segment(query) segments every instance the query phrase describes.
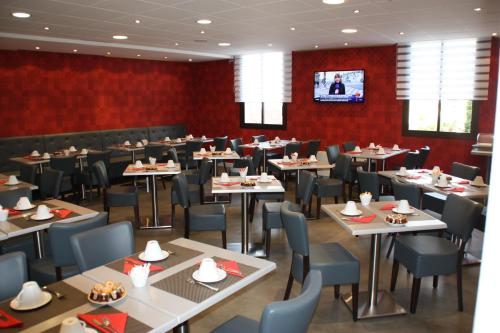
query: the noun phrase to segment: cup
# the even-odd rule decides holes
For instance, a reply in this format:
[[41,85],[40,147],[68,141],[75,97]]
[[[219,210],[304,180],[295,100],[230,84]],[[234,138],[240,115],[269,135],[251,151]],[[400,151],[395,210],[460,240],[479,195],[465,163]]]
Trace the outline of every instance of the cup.
[[268,179],[268,174],[266,172],[262,172],[260,176],[260,181],[265,182],[267,182],[269,178]]
[[150,165],[153,165],[153,167],[156,163],[156,158],[152,157],[149,157],[149,161]]
[[50,154],[47,152],[46,151],[43,155],[43,159],[50,159]]
[[372,194],[368,192],[363,192],[365,193],[361,193],[359,197],[360,197],[360,199],[362,206],[368,206],[372,198]]
[[289,159],[288,155],[284,155],[283,158],[283,162],[289,162],[290,158]]
[[210,144],[210,150],[212,153],[216,151],[216,147],[215,146],[211,146]]
[[400,150],[399,146],[397,145],[399,144],[394,144],[393,148],[391,149],[396,150]]
[[151,240],[147,242],[144,253],[145,259],[149,261],[153,261],[160,260],[163,256],[163,254],[160,246],[157,240]]
[[132,281],[133,286],[136,288],[141,288],[146,286],[150,270],[150,265],[148,262],[148,264],[140,266],[135,266],[130,270],[129,275]]
[[141,141],[144,146],[147,145],[149,144],[147,143],[149,143],[147,139],[142,139]]
[[410,206],[408,200],[400,200],[398,206],[398,212],[403,213],[409,213],[411,211]]
[[372,142],[370,143],[368,148],[372,149],[376,148],[374,142]]
[[401,168],[400,166],[399,174],[402,175],[407,175],[408,172],[407,171],[406,167],[402,166]]
[[443,187],[448,186],[448,180],[446,175],[445,174],[441,174],[438,178],[438,185]]
[[377,152],[379,154],[385,154],[385,151],[383,147],[380,147]]
[[226,148],[225,153],[227,154],[231,154],[232,152],[231,148],[227,147],[229,148]]
[[24,196],[25,197],[20,197],[16,205],[16,208],[23,210],[28,209],[30,209],[32,205],[28,197]]
[[81,151],[82,156],[83,155],[87,155],[88,154],[88,150],[85,148],[84,147]]
[[217,279],[219,275],[217,270],[217,266],[215,262],[212,258],[203,258],[201,262],[198,273],[198,277],[203,280],[215,280]]
[[126,140],[124,143],[125,146],[130,146],[131,145],[130,141]]
[[64,149],[63,152],[64,155],[67,156],[70,154],[70,150],[68,149]]
[[34,150],[31,154],[32,157],[39,157],[40,155],[40,153],[36,150]]
[[361,152],[361,148],[359,146],[355,146],[354,151],[355,152]]
[[200,152],[201,154],[205,154],[206,153],[206,149],[202,147],[200,150]]
[[71,152],[75,152],[78,150],[74,147],[76,146],[70,146],[68,150]]
[[296,138],[294,137],[292,137],[291,142],[296,142]]
[[240,168],[239,171],[240,177],[244,178],[245,177],[246,177],[248,171],[248,167],[244,167],[246,168]]
[[297,161],[298,157],[298,154],[296,153],[292,153],[291,156],[292,161]]
[[345,213],[350,214],[356,214],[358,211],[356,207],[356,205],[354,201],[348,201],[345,206],[344,211]]
[[16,297],[18,304],[23,307],[33,307],[39,305],[43,299],[42,291],[36,281],[29,281],[24,283],[20,292]]
[[310,155],[309,160],[311,162],[316,162],[317,160],[315,155]]
[[176,141],[177,143],[181,143],[182,141],[182,139],[181,138],[177,138]]
[[136,143],[136,147],[138,148],[142,148],[143,147],[143,143],[139,141]]
[[45,205],[42,204],[37,207],[36,216],[37,217],[40,219],[50,218],[50,212],[49,208]]
[[135,162],[135,167],[138,168],[143,168],[143,166],[142,161],[138,160]]
[[85,331],[86,325],[84,321],[77,320],[79,319],[75,317],[69,317],[67,318],[66,318],[61,322],[60,333],[85,333]]
[[485,185],[484,181],[482,176],[476,176],[472,182],[473,185]]
[[275,142],[277,143],[280,142],[280,139],[277,135],[275,138]]
[[164,141],[171,141],[171,140],[168,136],[164,138]]
[[16,176],[14,175],[10,175],[7,182],[6,183],[6,184],[11,185],[15,185],[19,184],[19,182]]
[[228,173],[224,172],[221,175],[221,181],[226,182],[230,181],[229,180],[229,178]]
[[202,135],[201,138],[202,140],[206,140],[206,136],[204,135]]
[[7,221],[8,217],[9,210],[8,209],[4,209],[0,208],[0,222],[2,222]]
[[172,160],[168,160],[167,163],[167,167],[175,167],[174,161]]

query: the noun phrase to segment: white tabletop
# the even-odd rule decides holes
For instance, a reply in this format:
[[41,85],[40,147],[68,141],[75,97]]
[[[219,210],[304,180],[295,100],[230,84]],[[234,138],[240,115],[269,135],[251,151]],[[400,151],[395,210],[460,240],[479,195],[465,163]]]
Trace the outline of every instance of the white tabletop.
[[258,148],[256,147],[266,150],[270,150],[282,148],[286,146],[291,141],[287,140],[281,140],[278,142],[274,142],[274,140],[270,140],[270,141],[261,142],[257,144],[252,143],[244,144],[243,144],[238,147],[247,148]]
[[108,149],[113,150],[128,152],[131,152],[140,151],[144,150],[144,146],[138,147],[135,145],[128,145],[126,146],[122,144],[117,144],[119,145],[114,145],[108,146]]
[[229,154],[224,151],[216,151],[215,153],[211,153],[210,151],[205,152],[207,153],[202,153],[198,151],[199,152],[193,152],[193,159],[196,160],[202,160],[203,158],[207,158],[213,160],[229,160],[240,159],[240,157],[238,153],[232,150]]
[[[25,164],[32,165],[43,164],[47,164],[50,162],[50,158],[46,159],[41,156],[37,158],[33,158],[29,155],[26,156],[16,157],[9,158],[9,160],[20,163]],[[50,156],[52,157],[56,157],[75,156],[79,161],[87,158],[87,154],[82,154],[79,152],[75,153],[71,153],[68,155],[63,155],[65,154],[59,152],[58,154],[51,153]],[[92,150],[88,150],[89,152]]]
[[[267,183],[259,182],[259,176],[248,176],[244,178],[237,176],[231,176],[226,184],[232,184],[229,186],[225,185],[221,185],[225,183],[222,182],[220,177],[212,177],[212,194],[235,193],[280,193],[285,191],[280,181],[273,176],[267,176],[271,181]],[[255,186],[241,186],[241,182],[244,180],[247,181],[251,181],[255,183]]]
[[[120,272],[105,266],[101,266],[97,268],[84,272],[83,275],[97,282],[109,280],[117,281],[122,283],[128,293],[128,298],[131,298],[151,307],[177,320],[169,326],[164,326],[164,332],[190,319],[201,312],[222,301],[232,295],[276,269],[276,264],[273,262],[245,255],[202,243],[183,238],[179,238],[169,243],[203,252],[204,253],[179,264],[166,269],[150,277],[148,281],[148,286],[141,288],[134,288],[129,277]],[[196,264],[201,261],[201,259],[215,256],[230,260],[235,260],[240,263],[257,268],[257,270],[228,287],[221,290],[200,303],[196,303],[178,296],[150,286],[151,284],[164,279]]]
[[147,164],[143,164],[144,168],[138,168],[133,164],[129,164],[125,170],[122,175],[125,176],[141,176],[164,175],[175,175],[181,173],[181,168],[180,163],[175,163],[175,167],[167,167],[165,163],[156,164],[156,170],[153,165]]
[[285,162],[281,159],[269,159],[268,162],[282,171],[305,170],[321,170],[330,169],[335,165],[332,165],[318,161],[314,162],[310,162],[308,158],[303,159],[299,159],[296,161],[288,160],[290,161]]
[[392,150],[394,149],[388,147],[384,147],[385,153],[383,154],[378,154],[376,149],[361,148],[361,153],[347,152],[343,153],[346,155],[353,158],[361,158],[377,160],[384,160],[388,158],[392,157],[409,152],[411,150],[409,149],[405,149],[401,148],[398,150]]
[[339,212],[344,209],[345,204],[334,204],[322,205],[321,209],[331,217],[335,221],[354,236],[361,235],[384,234],[398,232],[408,232],[428,230],[446,229],[447,225],[443,222],[419,210],[415,209],[417,216],[407,216],[408,222],[404,227],[394,227],[384,222],[385,217],[389,214],[393,214],[391,210],[385,211],[378,209],[385,205],[391,203],[397,204],[398,202],[371,202],[368,207],[363,207],[360,203],[356,203],[357,208],[361,210],[364,215],[376,214],[375,219],[369,223],[353,222]]

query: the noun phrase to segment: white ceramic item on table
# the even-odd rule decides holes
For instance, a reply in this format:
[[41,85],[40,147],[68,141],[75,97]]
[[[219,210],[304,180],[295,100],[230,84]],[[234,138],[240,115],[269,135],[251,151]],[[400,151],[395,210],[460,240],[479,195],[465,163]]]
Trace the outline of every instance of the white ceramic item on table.
[[277,135],[274,140],[277,144],[278,143],[280,142],[280,139]]
[[21,290],[17,296],[10,302],[10,307],[15,310],[24,311],[35,309],[40,307],[48,303],[52,299],[52,295],[48,292],[42,291],[37,282],[35,281],[29,281],[24,283]]
[[314,155],[310,155],[309,160],[311,162],[317,162],[316,156]]
[[284,155],[283,160],[283,162],[289,162],[290,160],[291,159],[287,156],[289,155]]
[[78,150],[74,147],[76,146],[70,146],[68,150],[71,152],[75,152]]
[[167,167],[171,168],[176,166],[175,165],[175,164],[173,160],[168,160],[167,163]]
[[25,197],[20,197],[15,207],[13,208],[16,210],[27,210],[31,209],[35,207],[35,205],[31,204],[29,198],[24,196]]
[[177,143],[181,143],[182,141],[182,139],[181,138],[177,138],[176,141]]
[[51,156],[50,155],[48,152],[45,152],[42,157],[44,158],[42,159],[50,159]]
[[209,149],[210,147],[210,152],[212,152],[212,153],[216,151],[216,147],[211,145],[210,145]]
[[147,263],[149,264],[135,266],[130,270],[129,275],[132,281],[133,286],[136,288],[142,288],[146,286],[148,278],[150,272],[150,268],[151,264]]
[[66,318],[61,322],[60,333],[85,333],[94,331],[95,332],[94,330],[90,331],[87,330],[86,324],[84,321],[80,321],[77,317],[70,317]]
[[260,143],[258,139],[254,139],[253,143],[255,144],[259,144]]
[[221,175],[220,180],[223,182],[229,182],[230,179],[229,178],[228,173],[224,172]]
[[296,138],[294,137],[292,137],[291,142],[296,142]]
[[216,262],[211,258],[204,258],[201,262],[199,269],[193,273],[192,277],[196,280],[201,282],[210,283],[217,282],[222,280],[228,275],[224,270],[217,268]]
[[397,207],[393,208],[392,211],[399,214],[410,214],[414,213],[414,209],[410,207],[408,200],[403,200],[400,200]]
[[378,148],[377,154],[381,155],[385,154],[385,151],[383,147],[379,147],[381,148]]
[[142,161],[138,160],[135,162],[135,167],[138,168],[143,168],[143,164]]
[[374,143],[375,142],[372,142],[370,143],[368,148],[373,149],[377,148],[376,147]]
[[152,157],[149,157],[149,164],[154,166],[155,164],[156,166],[156,160],[157,162],[156,158]]
[[227,155],[232,154],[232,152],[231,148],[228,147],[227,149],[226,147],[225,154],[229,154]]
[[362,211],[357,209],[356,204],[354,201],[348,201],[345,206],[343,210],[342,209],[341,214],[349,216],[354,216],[361,215]]
[[168,256],[168,252],[161,249],[161,248],[157,240],[151,240],[147,242],[144,252],[140,253],[139,255],[139,259],[145,261],[158,261],[166,259]]
[[84,147],[81,151],[82,156],[83,155],[87,155],[88,154],[88,150],[85,148]]
[[480,187],[484,187],[489,185],[485,184],[482,176],[476,176],[472,182],[470,184],[474,186]]
[[372,194],[368,192],[364,192],[359,195],[362,206],[367,206],[369,205],[372,198]]
[[201,138],[202,140],[206,140],[208,138],[204,135],[202,135]]
[[258,180],[259,182],[266,183],[271,182],[272,180],[268,175],[266,172],[262,172]]
[[136,143],[136,148],[142,148],[143,147],[143,143],[139,141]]
[[399,144],[394,144],[393,148],[392,149],[392,150],[399,151],[400,149],[398,145]]
[[0,206],[0,222],[2,222],[7,221],[8,217],[9,211],[8,209],[3,209],[1,205]]
[[126,140],[124,143],[125,146],[130,146],[131,145],[130,141]]
[[354,151],[355,152],[359,153],[360,151],[361,153],[361,148],[359,146],[355,146]]
[[206,149],[202,147],[200,150],[200,154],[205,154],[206,153]]
[[69,149],[65,149],[64,148],[63,153],[65,156],[69,156],[70,152],[70,150]]
[[49,207],[43,204],[37,207],[36,213],[30,216],[31,219],[36,220],[46,220],[51,218],[55,215],[51,213]]
[[144,146],[148,145],[149,141],[146,139],[142,139],[141,141]]
[[40,157],[40,153],[36,150],[34,150],[31,154],[32,157]]
[[437,181],[437,185],[440,187],[448,187],[449,185],[447,177],[445,174],[441,174],[438,178]]
[[292,161],[297,161],[298,157],[298,153],[294,152],[296,153],[292,153],[291,156]]
[[408,171],[407,171],[406,167],[402,166],[401,168],[400,166],[400,170],[396,173],[398,176],[406,176],[408,175]]
[[172,140],[167,136],[167,137],[164,138],[164,141],[168,142]]
[[19,181],[15,175],[10,175],[8,178],[7,183],[6,181],[5,185],[18,185],[19,183]]

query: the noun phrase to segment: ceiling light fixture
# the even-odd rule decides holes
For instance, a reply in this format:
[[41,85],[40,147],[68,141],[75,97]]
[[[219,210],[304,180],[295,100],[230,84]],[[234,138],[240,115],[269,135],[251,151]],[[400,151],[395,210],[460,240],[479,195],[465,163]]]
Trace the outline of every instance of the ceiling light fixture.
[[318,48],[319,48],[319,45],[316,45],[313,47]]
[[341,4],[345,2],[345,0],[322,0],[323,3],[331,5],[336,5]]
[[73,49],[73,53],[74,51],[75,53],[79,51],[77,49]]
[[491,36],[497,36],[497,33],[495,32],[491,34],[493,35]]
[[179,43],[177,42],[175,42],[175,46],[179,46]]
[[479,12],[483,9],[480,7],[476,7],[478,8],[474,8],[474,11]]
[[355,14],[359,14],[360,12],[361,11],[357,9],[352,12]]
[[47,30],[47,31],[51,29],[47,26],[43,28],[45,29],[43,30]]
[[128,36],[124,35],[115,35],[114,34],[113,39],[120,40],[124,40],[128,39]]
[[342,29],[341,31],[342,33],[353,34],[351,33],[355,33],[359,30],[352,28],[344,28],[346,29]]
[[213,22],[209,19],[200,19],[196,21],[198,24],[207,25],[212,23]]
[[40,47],[38,46],[35,47],[36,50],[40,50]]
[[136,24],[140,24],[142,22],[138,19],[136,19],[135,22]]
[[201,34],[205,34],[205,31],[203,30],[200,31]]
[[219,45],[217,46],[226,47],[231,45],[231,43],[225,42],[221,42],[217,44]]
[[165,55],[164,59],[168,59],[167,55],[166,57]]
[[401,32],[403,31],[399,32],[399,35],[404,35],[405,33],[406,32]]
[[274,45],[272,43],[268,43],[267,45],[268,47],[272,47]]
[[107,51],[109,52],[106,52],[107,55],[111,55],[111,52]]
[[294,27],[290,27],[291,32],[292,31],[295,31],[297,29]]
[[23,12],[13,12],[12,15],[13,16],[17,18],[29,18],[31,15],[29,13]]
[[348,46],[349,45],[346,41],[344,44],[344,46]]
[[141,57],[141,54],[137,54],[137,57]]
[[194,61],[190,58],[187,60],[190,62]]

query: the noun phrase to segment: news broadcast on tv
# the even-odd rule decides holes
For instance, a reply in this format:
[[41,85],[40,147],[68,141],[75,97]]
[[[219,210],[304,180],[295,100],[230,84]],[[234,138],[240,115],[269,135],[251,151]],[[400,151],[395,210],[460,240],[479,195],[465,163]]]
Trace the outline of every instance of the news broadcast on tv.
[[364,70],[354,70],[350,71],[330,71],[314,72],[314,101],[320,102],[360,103],[364,102]]

